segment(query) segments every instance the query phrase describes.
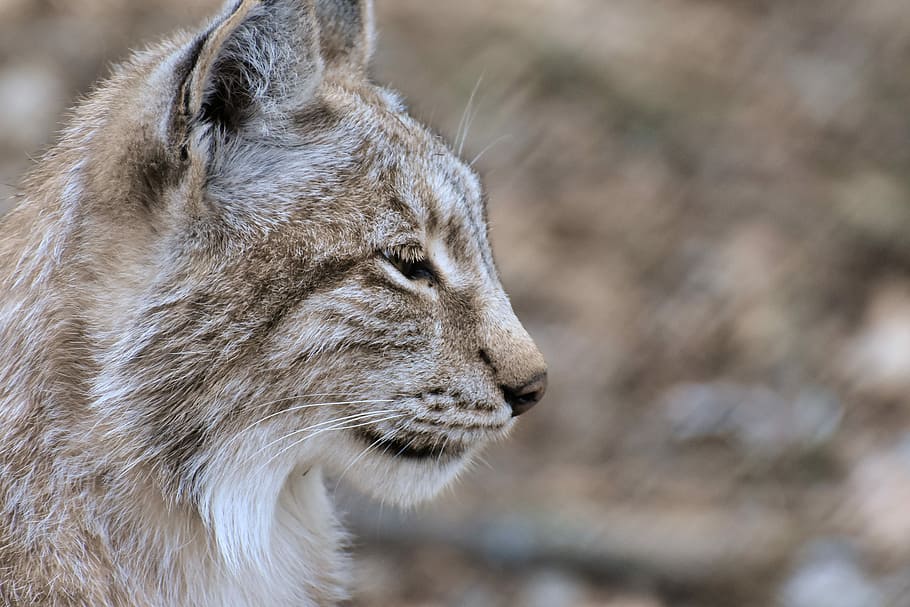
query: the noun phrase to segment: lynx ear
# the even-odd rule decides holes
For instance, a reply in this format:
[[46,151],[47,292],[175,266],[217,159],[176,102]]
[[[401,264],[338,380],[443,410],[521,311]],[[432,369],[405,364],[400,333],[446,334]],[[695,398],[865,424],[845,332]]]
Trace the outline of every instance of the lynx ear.
[[375,35],[373,0],[316,0],[316,10],[320,31],[322,57],[329,68],[351,69],[360,72],[365,72],[373,55]]
[[304,106],[322,80],[323,64],[319,48],[319,34],[314,0],[243,0],[233,2],[223,16],[215,22],[197,43],[198,52],[193,68],[184,84],[184,106],[190,121],[218,122],[230,127],[236,127],[258,117],[267,119]]

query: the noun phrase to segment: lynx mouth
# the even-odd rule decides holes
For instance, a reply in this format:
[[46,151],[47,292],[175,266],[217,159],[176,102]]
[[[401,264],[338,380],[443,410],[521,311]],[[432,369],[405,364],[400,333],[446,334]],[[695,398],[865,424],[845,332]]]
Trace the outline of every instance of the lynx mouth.
[[419,460],[434,459],[438,460],[458,458],[465,453],[466,448],[443,437],[432,437],[421,435],[410,437],[390,436],[386,433],[368,428],[357,428],[358,437],[379,452],[398,458]]

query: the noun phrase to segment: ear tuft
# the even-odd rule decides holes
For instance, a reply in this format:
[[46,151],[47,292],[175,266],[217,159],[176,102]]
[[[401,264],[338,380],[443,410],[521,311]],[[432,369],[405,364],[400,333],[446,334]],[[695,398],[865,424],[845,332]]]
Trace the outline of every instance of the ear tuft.
[[375,43],[374,9],[372,0],[316,0],[316,13],[320,29],[321,51],[326,64],[330,68],[346,69],[361,73],[366,71],[373,54]]
[[186,107],[190,120],[221,124],[235,129],[257,118],[273,119],[306,105],[322,79],[323,63],[319,49],[319,33],[313,1],[307,0],[242,0],[231,5],[228,11],[210,27],[185,89]]

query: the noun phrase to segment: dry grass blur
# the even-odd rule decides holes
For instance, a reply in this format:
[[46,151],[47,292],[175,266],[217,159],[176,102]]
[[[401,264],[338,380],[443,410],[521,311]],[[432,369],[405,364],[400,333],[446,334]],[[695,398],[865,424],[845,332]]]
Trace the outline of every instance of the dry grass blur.
[[[465,156],[476,159],[490,189],[492,233],[504,280],[519,313],[551,362],[551,389],[544,404],[523,420],[512,441],[493,448],[453,493],[403,518],[346,496],[356,534],[358,606],[583,607],[905,607],[910,606],[910,61],[910,4],[903,0],[518,0],[441,2],[378,0],[381,33],[376,75],[403,92],[417,114],[454,138],[474,89]],[[49,142],[65,108],[131,46],[196,22],[220,0],[0,0],[0,211],[33,155]]]

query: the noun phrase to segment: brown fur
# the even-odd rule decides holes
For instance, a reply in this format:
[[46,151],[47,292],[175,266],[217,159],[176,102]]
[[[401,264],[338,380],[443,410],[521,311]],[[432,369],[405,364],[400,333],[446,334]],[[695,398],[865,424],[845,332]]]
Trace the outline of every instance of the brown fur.
[[202,32],[178,36],[133,58],[76,110],[70,127],[27,182],[25,199],[0,227],[0,603],[6,605],[329,605],[345,598],[343,539],[320,479],[323,469],[385,499],[406,503],[428,498],[456,474],[480,445],[507,432],[516,413],[540,398],[546,380],[542,358],[512,312],[498,279],[488,244],[482,194],[476,176],[445,144],[409,117],[394,94],[371,83],[365,73],[373,45],[372,6],[365,0],[247,0],[233,3]]

